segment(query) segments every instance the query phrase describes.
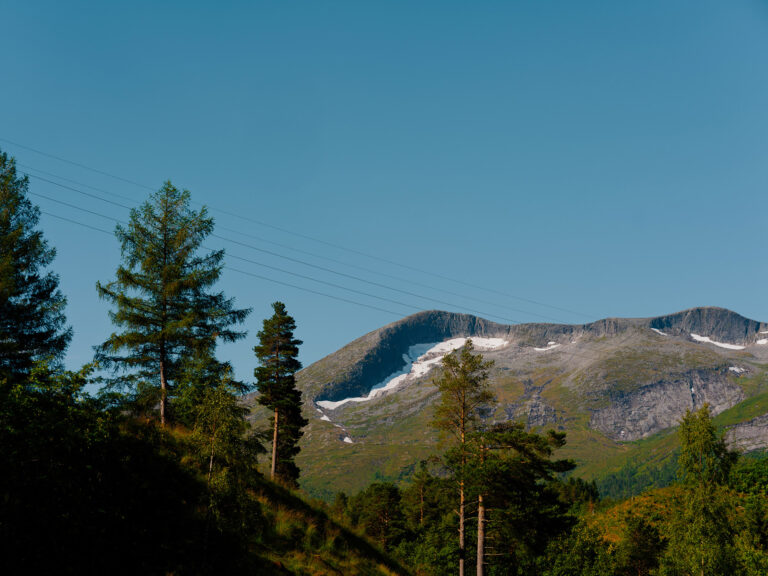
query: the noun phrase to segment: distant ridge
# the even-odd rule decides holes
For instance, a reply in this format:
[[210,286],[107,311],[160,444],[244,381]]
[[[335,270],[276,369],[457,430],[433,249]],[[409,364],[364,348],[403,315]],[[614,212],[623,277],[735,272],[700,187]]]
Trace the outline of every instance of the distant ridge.
[[768,330],[768,324],[749,319],[727,309],[715,307],[698,307],[671,314],[650,318],[607,318],[584,324],[531,323],[510,325],[500,324],[471,315],[433,310],[416,313],[371,332],[355,340],[338,351],[309,366],[299,374],[299,379],[315,399],[336,401],[344,397],[361,395],[367,392],[372,384],[381,380],[403,366],[402,354],[409,346],[427,342],[438,342],[457,337],[500,337],[541,346],[559,338],[588,334],[598,337],[618,334],[630,328],[646,326],[675,335],[689,333],[702,334],[719,341],[752,344],[759,339],[761,330]]
[[[580,475],[599,479],[628,466],[662,466],[674,451],[674,435],[667,434],[686,412],[708,404],[733,445],[745,450],[768,449],[768,325],[719,307],[699,307],[650,318],[607,318],[584,324],[535,323],[504,325],[470,315],[433,310],[408,316],[364,335],[298,373],[308,425],[297,461],[302,470],[302,486],[315,495],[331,498],[337,489],[355,491],[375,480],[402,480],[408,478],[418,461],[438,451],[438,435],[430,423],[438,393],[432,381],[451,340],[459,344],[466,338],[501,340],[502,344],[481,350],[483,355],[494,362],[489,381],[498,401],[490,418],[496,421],[517,420],[534,429],[552,428],[567,432],[568,442],[562,455],[576,459]],[[256,404],[253,395],[245,401]]]

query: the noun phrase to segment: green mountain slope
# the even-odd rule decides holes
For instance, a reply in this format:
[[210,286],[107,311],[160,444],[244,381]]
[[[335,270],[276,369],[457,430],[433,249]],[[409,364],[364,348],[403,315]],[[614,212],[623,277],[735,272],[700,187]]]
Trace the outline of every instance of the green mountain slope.
[[[310,493],[327,499],[338,490],[357,491],[375,479],[406,480],[417,462],[439,449],[439,438],[430,425],[436,392],[431,382],[440,358],[433,345],[468,336],[496,347],[478,351],[496,362],[490,380],[499,400],[493,419],[522,419],[532,428],[554,428],[568,432],[568,444],[561,455],[576,459],[577,473],[589,478],[602,478],[634,466],[644,473],[665,465],[675,449],[673,434],[669,434],[685,411],[709,403],[720,424],[730,426],[729,435],[734,444],[757,450],[768,445],[768,420],[759,418],[767,413],[768,325],[720,308],[697,308],[666,316],[646,319],[607,319],[584,325],[533,324],[505,326],[468,315],[434,311],[416,314],[372,332],[299,372],[298,383],[304,394],[306,415],[310,420],[297,462],[302,470],[302,487]],[[361,402],[374,388],[392,381],[399,374],[398,385]],[[431,347],[434,351],[418,358]]]

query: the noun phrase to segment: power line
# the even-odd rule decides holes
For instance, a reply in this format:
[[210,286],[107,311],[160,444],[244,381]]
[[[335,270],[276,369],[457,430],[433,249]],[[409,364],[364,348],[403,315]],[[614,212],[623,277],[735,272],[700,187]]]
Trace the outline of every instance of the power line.
[[[398,317],[402,317],[401,313],[312,289],[229,266],[223,266],[224,269],[279,285],[289,287],[342,302],[386,313]],[[413,309],[422,310],[412,305],[350,288],[272,266],[253,260],[228,254],[228,257],[312,281],[392,303]],[[125,225],[125,221],[90,210],[35,192],[29,193],[83,212],[107,219],[117,223]],[[42,214],[104,234],[114,236],[113,232],[41,209]],[[569,359],[580,358],[590,361],[598,360],[599,355],[597,350],[588,355],[570,350],[561,349],[556,351]],[[626,335],[618,344],[620,345],[627,342],[632,335]],[[202,246],[205,250],[213,250],[209,247]]]
[[[229,266],[225,266],[222,268],[276,284],[293,288],[320,296],[386,313],[401,318],[403,314],[394,311],[319,291],[271,278],[258,274]],[[102,233],[113,236],[113,232],[50,212],[41,209],[41,213],[54,218],[71,223]],[[569,359],[580,358],[590,361],[599,359],[599,352],[595,351],[590,355],[562,349],[557,351]],[[254,261],[229,254],[230,257],[269,268],[274,268]],[[116,222],[126,224],[117,219],[87,210],[78,208],[86,212],[112,220]],[[296,275],[309,280],[323,282],[313,278],[292,273],[276,268],[279,271]],[[619,342],[619,346],[628,341],[631,336],[627,335]],[[395,301],[391,301],[397,304],[413,308],[411,305]],[[362,292],[357,293],[378,298],[377,296]],[[342,289],[351,290],[342,286],[329,284]],[[76,208],[76,206],[62,202],[59,202],[68,206]]]
[[514,323],[521,323],[518,321],[484,311],[477,310],[467,307],[457,305],[453,303],[393,287],[353,275],[333,270],[329,268],[314,264],[298,259],[281,255],[272,251],[261,248],[234,240],[212,233],[211,236],[226,242],[230,242],[247,248],[278,257],[316,269],[368,284],[400,293],[406,295],[438,303],[454,308],[464,309],[485,316],[494,317]]
[[[399,301],[347,287],[339,284],[333,283],[259,262],[255,260],[228,254],[229,257],[265,268],[283,273],[329,286],[402,306],[418,311],[423,311],[424,309]],[[119,224],[126,225],[125,221],[97,212],[57,199],[35,192],[29,192],[30,195],[34,195],[59,204],[113,221]],[[203,245],[201,247],[206,250],[214,250],[213,248]]]
[[[271,255],[352,279],[419,298],[429,300],[444,305],[456,308],[461,308],[485,316],[490,316],[514,323],[520,323],[520,321],[483,311],[456,305],[456,304],[391,287],[380,283],[374,282],[352,275],[343,273],[280,254],[218,235],[213,234],[213,236],[225,241],[230,242]],[[415,282],[416,285],[446,292],[455,296],[483,302],[488,304],[556,322],[563,322],[562,319],[510,307],[448,291]],[[73,187],[62,184],[35,174],[31,174],[32,177],[56,186],[129,210],[134,207],[125,205]],[[238,234],[253,237],[259,240],[344,265],[350,264],[301,250],[297,250],[291,247],[232,229],[219,226],[219,228]],[[128,198],[118,194],[114,194],[98,188],[88,186],[92,189],[121,198]],[[71,179],[66,179],[51,173],[45,173],[51,176],[64,179],[82,186],[87,186]],[[399,280],[408,282],[410,281],[394,276],[383,274],[385,276]],[[356,268],[360,268],[365,271],[378,273],[367,268],[351,265]],[[33,171],[44,173],[45,172],[32,168]]]
[[[346,246],[333,243],[308,235],[216,207],[210,206],[211,210],[258,225],[302,238],[364,257],[451,282],[500,295],[517,300],[563,312],[589,318],[594,317],[592,315],[552,305],[539,301],[514,295],[482,285],[475,284],[418,268],[399,262],[360,251]],[[102,170],[74,161],[0,137],[0,141],[2,141],[37,154],[48,157],[73,166],[148,190],[154,191],[154,188],[106,171]]]
[[0,137],[0,141],[8,143],[18,147],[68,164],[96,173],[133,185],[153,191],[153,188],[126,178],[79,163],[27,146],[12,141],[5,138]]
[[[486,311],[479,310],[457,304],[440,299],[393,287],[354,275],[341,272],[303,260],[284,255],[279,253],[212,233],[211,237],[269,255],[296,263],[328,273],[413,297],[441,304],[456,309],[461,309],[487,317],[496,318],[513,323],[520,323],[519,321]],[[379,296],[320,280],[254,261],[249,261],[257,265],[331,286],[338,287],[348,291],[366,295],[381,300],[405,306],[419,311],[424,309],[391,299]],[[28,192],[31,194],[88,213],[124,224],[124,222],[114,218],[37,192]],[[86,195],[125,209],[132,208],[111,200],[100,198],[93,194],[37,176],[33,177],[60,187]]]
[[40,210],[40,213],[57,219],[71,223],[96,231],[106,234],[113,237],[113,232],[108,231],[79,221],[58,215],[44,210]]
[[[393,315],[401,318],[403,314],[394,311],[326,293],[275,279],[242,270],[228,266],[224,266],[225,269],[280,285],[296,289],[339,301],[371,309]],[[113,232],[99,228],[83,222],[69,218],[44,210],[40,210],[41,214],[51,217],[111,236],[113,236]]]

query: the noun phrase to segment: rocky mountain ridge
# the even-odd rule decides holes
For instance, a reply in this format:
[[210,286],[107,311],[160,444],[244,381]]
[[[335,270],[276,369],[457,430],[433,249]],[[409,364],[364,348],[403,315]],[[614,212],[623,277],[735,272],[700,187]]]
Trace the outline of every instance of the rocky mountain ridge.
[[[697,308],[653,318],[610,318],[579,325],[537,324],[503,325],[469,315],[437,311],[418,313],[371,332],[299,372],[296,379],[304,394],[306,414],[310,420],[299,460],[306,490],[326,496],[338,488],[354,490],[375,479],[406,479],[418,459],[435,452],[440,438],[429,424],[437,392],[431,381],[440,365],[402,376],[416,366],[408,356],[410,347],[434,345],[468,337],[504,343],[481,352],[495,363],[489,380],[498,400],[494,420],[519,419],[531,427],[556,428],[567,432],[569,440],[565,455],[575,458],[584,474],[595,476],[636,452],[638,440],[647,443],[677,424],[686,409],[695,409],[706,403],[730,427],[729,438],[743,449],[760,449],[768,446],[768,420],[759,418],[768,412],[768,325],[721,308]],[[367,395],[400,374],[396,387]]]

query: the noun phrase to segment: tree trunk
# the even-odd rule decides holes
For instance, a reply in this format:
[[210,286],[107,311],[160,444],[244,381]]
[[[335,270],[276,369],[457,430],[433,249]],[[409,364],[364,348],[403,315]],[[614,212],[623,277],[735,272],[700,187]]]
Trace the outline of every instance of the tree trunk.
[[424,485],[423,482],[420,486],[420,516],[419,525],[423,527],[424,519]]
[[208,472],[207,485],[210,491],[210,487],[212,476],[213,465],[214,459],[215,445],[216,425],[214,422],[214,426],[211,437],[210,448],[209,468]]
[[459,517],[459,576],[464,576],[465,562],[465,504],[464,483],[463,478],[460,482],[460,494]]
[[[276,479],[277,453],[278,437],[278,408],[275,406],[274,419],[274,424],[272,448],[271,479],[274,483]],[[275,344],[275,385],[279,387],[280,379],[280,342],[279,337]]]
[[[485,512],[484,497],[482,491],[478,496],[478,509],[477,544],[477,563],[476,572],[477,576],[483,576],[484,572],[484,559],[485,537]],[[483,440],[480,446],[480,451],[481,471],[484,466],[485,454],[485,445]]]
[[274,418],[273,438],[272,447],[271,477],[271,481],[275,481],[277,460],[278,429],[278,409],[275,407]]
[[160,411],[160,418],[161,426],[165,427],[166,422],[167,400],[167,383],[165,371],[165,361],[163,357],[160,362],[160,374],[161,388]]
[[477,540],[477,567],[476,572],[477,576],[484,576],[484,555],[485,533],[485,509],[482,493],[478,497],[478,517]]
[[466,459],[464,449],[466,428],[465,419],[466,416],[464,404],[462,403],[460,414],[460,440],[462,453],[461,462],[460,496],[459,517],[459,576],[464,576],[465,568],[465,505],[464,478]]

